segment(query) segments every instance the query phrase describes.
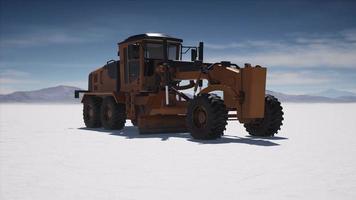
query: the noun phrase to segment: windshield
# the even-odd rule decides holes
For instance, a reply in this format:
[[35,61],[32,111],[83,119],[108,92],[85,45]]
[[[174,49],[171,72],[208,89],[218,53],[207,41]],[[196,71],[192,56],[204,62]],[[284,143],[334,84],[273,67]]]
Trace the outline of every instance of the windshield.
[[[148,43],[146,44],[145,53],[145,58],[152,59],[163,59],[163,44],[155,43]],[[177,49],[177,45],[173,44],[168,44],[168,59],[171,60],[177,60],[178,58]]]

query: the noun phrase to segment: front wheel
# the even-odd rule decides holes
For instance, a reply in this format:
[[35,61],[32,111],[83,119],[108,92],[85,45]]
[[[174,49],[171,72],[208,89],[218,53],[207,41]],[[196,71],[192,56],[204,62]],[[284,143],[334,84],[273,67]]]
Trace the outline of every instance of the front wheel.
[[227,124],[227,120],[228,114],[226,107],[223,101],[220,97],[214,94],[201,94],[201,95],[193,99],[189,102],[187,115],[186,120],[186,124],[189,131],[194,139],[208,140],[212,139],[216,139],[222,136],[224,131]]
[[279,103],[278,99],[271,95],[266,95],[265,100],[265,111],[264,118],[260,119],[257,119],[251,122],[247,123],[244,124],[245,127],[248,133],[253,136],[264,137],[270,137],[277,133],[283,123],[282,122],[284,118],[283,117],[283,109],[280,102]]

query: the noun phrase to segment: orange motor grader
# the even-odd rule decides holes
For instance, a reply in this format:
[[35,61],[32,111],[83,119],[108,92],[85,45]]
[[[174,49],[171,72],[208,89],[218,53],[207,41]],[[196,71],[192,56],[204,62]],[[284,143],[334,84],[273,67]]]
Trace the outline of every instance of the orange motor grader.
[[[275,97],[265,94],[266,76],[266,68],[257,65],[253,66],[246,64],[242,69],[237,65],[227,61],[212,63],[203,63],[203,45],[201,41],[198,46],[183,46],[181,39],[158,33],[148,33],[131,36],[118,44],[118,55],[121,60],[111,60],[105,65],[89,74],[88,89],[75,91],[75,97],[79,98],[79,93],[83,93],[83,116],[85,124],[88,128],[123,129],[127,119],[130,119],[133,125],[138,127],[140,133],[189,132],[194,139],[215,139],[222,136],[228,120],[237,120],[244,125],[249,134],[255,136],[272,136],[278,132],[283,120],[283,111],[280,103]],[[182,56],[190,51],[191,61],[183,61]]]

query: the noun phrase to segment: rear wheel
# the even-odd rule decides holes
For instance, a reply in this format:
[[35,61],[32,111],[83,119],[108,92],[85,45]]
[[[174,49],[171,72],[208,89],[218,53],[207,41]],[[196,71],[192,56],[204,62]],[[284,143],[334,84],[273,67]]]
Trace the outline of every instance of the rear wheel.
[[214,94],[202,94],[189,102],[187,115],[186,122],[187,127],[191,134],[193,138],[205,140],[216,139],[222,136],[226,126],[227,122],[228,113],[225,105],[223,101],[220,97]]
[[88,97],[84,100],[83,105],[83,117],[86,127],[91,128],[96,128],[101,127],[100,112],[101,99],[96,97]]
[[265,98],[265,111],[264,118],[260,119],[257,119],[249,123],[245,123],[244,125],[248,133],[253,136],[266,137],[274,136],[278,131],[283,123],[282,122],[284,118],[283,117],[283,109],[280,102],[279,103],[278,99],[271,95],[267,95]]
[[121,129],[124,127],[126,120],[126,113],[125,104],[116,103],[114,99],[111,97],[105,97],[101,106],[101,121],[104,128],[112,130]]

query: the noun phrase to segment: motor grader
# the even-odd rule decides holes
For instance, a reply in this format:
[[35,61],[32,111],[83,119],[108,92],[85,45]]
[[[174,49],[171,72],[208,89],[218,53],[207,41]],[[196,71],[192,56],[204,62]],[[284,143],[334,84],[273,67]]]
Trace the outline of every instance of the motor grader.
[[[79,93],[83,93],[82,101],[83,105],[83,119],[87,128],[123,129],[127,119],[130,119],[133,125],[138,127],[140,133],[190,132],[192,137],[196,139],[216,139],[222,136],[226,128],[227,120],[237,120],[244,125],[248,133],[253,136],[272,136],[278,132],[283,120],[283,111],[280,103],[275,97],[265,94],[266,76],[266,68],[257,65],[245,64],[243,68],[228,61],[212,63],[203,62],[204,45],[201,41],[198,46],[183,46],[181,39],[158,33],[146,33],[129,37],[118,44],[118,52],[119,60],[110,60],[103,66],[89,73],[88,90],[75,90],[75,97],[79,98]],[[183,56],[190,51],[190,61],[183,61]]]

